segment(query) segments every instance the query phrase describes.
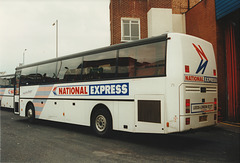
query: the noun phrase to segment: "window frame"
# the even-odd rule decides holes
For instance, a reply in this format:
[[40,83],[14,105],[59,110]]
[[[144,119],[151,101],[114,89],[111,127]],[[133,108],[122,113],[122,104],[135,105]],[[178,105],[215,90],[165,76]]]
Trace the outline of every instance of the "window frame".
[[[154,77],[162,77],[166,76],[166,64],[167,44],[167,39],[166,41],[162,41],[150,43],[136,46],[124,48],[118,50],[118,67],[117,78],[137,78]],[[127,49],[133,50],[135,51],[134,56],[135,54],[135,58],[132,59],[136,59],[137,62],[139,58],[143,56],[139,54],[141,53],[138,53],[139,49],[140,48],[144,48],[142,47],[156,44],[160,45],[160,43],[164,43],[165,49],[163,50],[165,50],[163,54],[164,59],[163,62],[164,60],[163,66],[164,64],[163,72],[161,74],[155,75],[137,75],[137,71],[135,71],[139,69],[139,67],[137,65],[132,69],[134,73],[133,74],[129,76],[125,76],[121,77],[122,74],[119,73],[119,66],[120,56],[125,56],[122,53],[122,51],[129,50]],[[157,70],[159,70],[160,66],[158,65],[156,65]],[[129,67],[130,65],[126,66],[124,67]],[[130,71],[127,72],[130,73]],[[129,54],[128,52],[127,54]],[[145,67],[144,69],[146,69]]]
[[[103,52],[100,52],[95,54],[89,55],[83,56],[83,62],[82,77],[83,75],[82,81],[88,81],[101,80],[105,80],[112,79],[116,78],[117,71],[117,67],[118,53],[119,49],[115,49],[117,50],[111,50]],[[106,56],[110,56],[111,55],[115,55],[115,58],[114,56],[112,63],[114,63],[114,66],[109,66],[112,67],[116,67],[112,70],[114,70],[114,77],[111,77],[109,78],[105,76],[107,74],[105,73],[104,72],[104,68],[101,70],[103,70],[102,74],[103,76],[99,79],[94,78],[94,76],[91,80],[90,78],[86,80],[85,75],[87,76],[91,74],[83,74],[83,70],[84,72],[86,68],[89,68],[89,66],[85,66],[87,65],[85,64],[90,61],[91,63],[91,60],[87,61],[89,58],[88,58],[90,55],[90,59],[91,58],[96,56],[100,57],[98,56],[105,56],[101,58],[101,60],[98,60],[98,62],[102,60],[105,59],[111,59],[113,58],[103,58]],[[93,61],[94,61],[96,60],[92,60]],[[87,60],[86,59],[87,57]]]
[[[64,74],[67,74],[65,73],[69,70],[70,72],[72,72],[70,71],[74,69],[71,69],[70,70],[69,67],[66,67],[63,68],[63,66],[65,66],[65,63],[67,63],[72,60],[77,60],[81,59],[81,62],[78,63],[80,63],[78,67],[80,68],[76,68],[75,70],[80,69],[80,74],[76,74],[74,75],[76,80],[74,80],[74,82],[82,81],[83,64],[83,56],[77,56],[79,57],[67,58],[69,59],[64,59],[57,61],[56,61],[58,65],[57,68],[57,83],[68,83],[73,82],[72,80],[68,80],[72,78],[64,78],[64,75],[61,79],[59,78],[60,74],[63,75],[60,73],[64,72],[62,70],[65,68],[66,69],[67,68],[69,68],[66,70]],[[71,73],[69,74],[71,75],[75,73]],[[81,67],[79,67],[80,65]]]
[[[84,57],[89,56],[93,56],[97,54],[113,51],[116,51],[116,72],[115,77],[111,78],[99,79],[85,80],[81,79],[76,81],[61,81],[55,80],[57,81],[53,84],[68,83],[84,82],[99,81],[111,80],[128,79],[140,78],[159,77],[166,77],[167,75],[167,70],[166,72],[167,66],[167,53],[168,49],[167,48],[168,40],[170,39],[167,34],[163,34],[163,35],[151,38],[139,40],[122,44],[113,45],[109,47],[106,47],[88,51],[74,54],[58,58],[56,58],[45,61],[24,66],[18,67],[17,66],[16,71],[22,71],[26,69],[32,67],[30,68],[36,67],[37,69],[39,65],[55,62],[59,63],[59,62],[70,59],[82,57],[84,62]],[[144,45],[160,42],[164,42],[162,41],[166,42],[165,45],[165,64],[164,62],[165,68],[165,73],[161,75],[140,76],[122,77],[118,76],[119,68],[119,51],[123,49],[128,48]],[[36,84],[38,83],[25,84],[23,85],[21,80],[22,76],[22,73],[20,79],[20,85],[22,86],[35,85],[45,85],[48,83],[42,83]],[[83,62],[81,66],[82,70],[83,70]],[[81,72],[81,76],[82,74],[84,72]],[[36,72],[37,74],[37,70],[36,68]],[[58,70],[56,73],[58,74]]]
[[[23,68],[25,69],[21,69],[21,72],[19,85],[22,86],[38,85],[39,85],[37,82],[37,75],[38,65],[34,65],[34,66]],[[29,69],[27,68],[31,69],[35,69],[35,73],[33,74],[34,73],[30,74],[28,74],[30,73],[26,74],[26,76],[22,75],[25,73],[26,69]],[[23,78],[27,77],[27,80],[31,74],[33,78],[34,79],[30,82],[32,83],[25,82],[23,85],[23,80],[26,80]]]
[[[0,80],[1,80],[0,84],[0,88],[13,88],[14,86],[15,78],[15,74],[11,74],[13,75],[6,75],[0,76]],[[8,81],[8,83],[6,86],[6,81]],[[2,82],[3,80],[4,82],[5,83]]]
[[[140,18],[128,18],[122,17],[121,20],[121,42],[125,42],[136,41],[136,40],[137,39],[131,39],[133,37],[132,34],[131,28],[131,24],[138,24],[138,28],[139,34],[138,32],[138,37],[137,41],[138,39],[139,41],[141,37],[140,24]],[[130,21],[129,24],[129,36],[124,36],[124,24],[126,24],[122,22],[126,20],[129,21]],[[131,38],[128,40],[122,39],[125,37],[129,37]],[[132,21],[136,21],[139,23],[132,23]]]

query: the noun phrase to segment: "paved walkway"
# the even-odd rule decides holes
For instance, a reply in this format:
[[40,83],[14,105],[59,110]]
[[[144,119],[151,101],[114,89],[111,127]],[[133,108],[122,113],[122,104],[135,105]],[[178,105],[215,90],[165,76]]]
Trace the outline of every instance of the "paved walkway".
[[223,128],[223,129],[237,133],[239,133],[240,135],[240,123],[236,123],[224,121],[225,122],[219,122],[217,125],[217,127]]

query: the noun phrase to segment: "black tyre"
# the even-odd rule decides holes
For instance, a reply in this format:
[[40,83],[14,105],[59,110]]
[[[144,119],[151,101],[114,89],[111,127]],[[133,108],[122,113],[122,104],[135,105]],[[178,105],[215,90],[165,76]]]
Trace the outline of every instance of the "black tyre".
[[111,115],[107,109],[97,109],[93,114],[91,124],[93,130],[98,136],[102,137],[106,137],[110,136],[110,135],[112,131],[112,120]]
[[28,119],[29,122],[32,123],[35,121],[35,110],[33,105],[32,104],[28,104],[27,107],[26,111],[26,115]]

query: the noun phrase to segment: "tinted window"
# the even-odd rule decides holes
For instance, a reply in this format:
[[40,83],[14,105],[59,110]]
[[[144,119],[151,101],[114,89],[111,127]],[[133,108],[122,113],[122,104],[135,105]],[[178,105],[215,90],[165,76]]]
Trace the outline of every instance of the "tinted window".
[[84,55],[84,59],[83,66],[84,66],[83,71],[83,79],[86,80],[99,79],[103,79],[114,78],[116,74],[116,51],[108,51],[110,52],[106,52],[93,55],[85,56]]
[[52,62],[54,63],[50,63],[41,65],[38,66],[37,73],[36,77],[38,85],[39,84],[43,84],[55,82],[56,76],[56,66],[57,66],[56,62]]
[[20,84],[19,86],[20,83],[21,71],[16,71],[16,79],[15,83],[16,81],[15,86],[15,95],[19,95],[19,88]]
[[35,65],[34,67],[30,67],[22,69],[21,77],[20,80],[20,84],[23,85],[31,85],[36,84],[36,72],[37,68]]
[[4,77],[0,77],[0,89],[1,87],[4,88],[9,87],[13,87],[14,85],[14,78],[15,80],[14,76],[6,76]]
[[66,82],[77,81],[81,80],[82,61],[82,57],[77,57],[79,58],[74,58],[65,60],[58,62],[58,70],[57,74],[59,82]]
[[119,51],[118,68],[118,76],[121,77],[135,77],[154,76],[158,76],[165,75],[165,57],[166,41],[162,41],[164,42],[160,42],[144,45],[133,47],[122,49]]

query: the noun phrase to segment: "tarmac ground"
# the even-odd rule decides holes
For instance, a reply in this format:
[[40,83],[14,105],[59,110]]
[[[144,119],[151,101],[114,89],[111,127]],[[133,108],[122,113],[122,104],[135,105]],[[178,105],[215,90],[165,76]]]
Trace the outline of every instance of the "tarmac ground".
[[140,134],[114,131],[114,135],[110,138],[100,138],[94,135],[90,127],[42,120],[38,120],[34,123],[29,123],[27,119],[13,114],[10,110],[4,109],[0,109],[0,127],[1,131],[0,138],[0,162],[41,162],[48,163],[56,162],[60,163],[73,162],[101,162],[108,163],[119,162],[134,163],[145,162],[152,163],[165,162],[184,163],[188,162],[201,163],[240,163],[240,140],[239,123],[222,122],[215,126],[184,133],[168,134]]

